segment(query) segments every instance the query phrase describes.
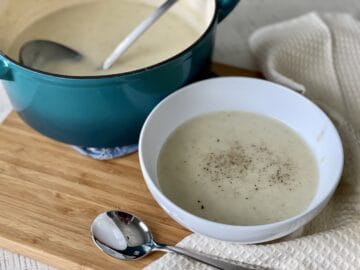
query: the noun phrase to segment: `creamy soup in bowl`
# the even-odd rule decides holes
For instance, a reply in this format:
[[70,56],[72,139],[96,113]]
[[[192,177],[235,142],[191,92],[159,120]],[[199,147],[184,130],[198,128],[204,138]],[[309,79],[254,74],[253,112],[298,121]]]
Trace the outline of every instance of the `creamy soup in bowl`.
[[194,214],[220,223],[238,225],[257,225],[277,222],[294,216],[300,213],[309,206],[316,192],[318,180],[318,170],[315,158],[305,141],[295,132],[282,123],[271,118],[257,114],[239,111],[227,111],[206,114],[192,119],[179,126],[169,137],[162,148],[158,160],[158,175],[160,187],[164,194],[181,207]]
[[260,80],[239,77],[207,80],[189,86],[171,95],[159,104],[149,116],[142,129],[139,146],[140,162],[145,181],[154,198],[166,212],[178,222],[194,232],[222,240],[246,243],[256,243],[268,241],[287,235],[307,223],[321,211],[331,197],[340,179],[343,163],[343,152],[340,138],[330,119],[314,104],[302,96],[279,85]]

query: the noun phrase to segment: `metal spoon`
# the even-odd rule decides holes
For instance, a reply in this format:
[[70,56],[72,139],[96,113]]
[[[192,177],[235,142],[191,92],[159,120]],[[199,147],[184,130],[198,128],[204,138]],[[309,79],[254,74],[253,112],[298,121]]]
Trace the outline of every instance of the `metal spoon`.
[[[55,42],[47,40],[34,40],[26,43],[21,47],[19,54],[19,59],[22,64],[29,67],[38,68],[44,65],[48,61],[52,61],[65,60],[63,59],[78,61],[84,57],[80,53],[70,48]],[[168,0],[158,8],[147,18],[121,41],[121,42],[104,62],[101,67],[101,69],[106,70],[110,68],[119,58],[120,56],[124,54],[131,45],[145,32],[169,9],[179,0]]]
[[207,256],[180,248],[157,243],[153,239],[151,233],[145,223],[137,217],[125,212],[115,211],[108,211],[110,212],[105,212],[96,217],[91,225],[91,232],[92,238],[98,248],[108,255],[120,260],[136,260],[144,257],[153,251],[160,251],[176,253],[203,263],[218,269],[229,270],[238,270],[261,269],[254,266],[248,265],[236,265],[219,260],[207,257]]

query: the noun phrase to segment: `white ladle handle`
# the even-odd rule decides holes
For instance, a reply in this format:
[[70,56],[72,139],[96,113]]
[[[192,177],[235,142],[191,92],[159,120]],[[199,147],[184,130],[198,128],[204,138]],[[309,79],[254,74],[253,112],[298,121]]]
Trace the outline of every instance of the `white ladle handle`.
[[154,12],[147,18],[138,26],[120,43],[106,60],[103,64],[102,69],[105,70],[109,69],[118,59],[136,40],[149,28],[174,4],[179,0],[168,0],[163,4]]

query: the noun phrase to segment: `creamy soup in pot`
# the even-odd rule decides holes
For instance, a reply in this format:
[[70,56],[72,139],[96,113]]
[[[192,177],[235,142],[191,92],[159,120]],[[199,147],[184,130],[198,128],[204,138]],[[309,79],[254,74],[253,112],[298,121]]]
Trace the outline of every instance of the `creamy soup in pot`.
[[184,123],[171,134],[163,146],[158,159],[158,178],[161,189],[171,200],[184,209],[198,216],[221,223],[237,225],[255,225],[272,223],[286,219],[301,213],[308,207],[316,192],[319,177],[317,163],[308,145],[298,134],[280,121],[256,114],[246,112],[231,111],[211,113],[201,116]]
[[65,7],[38,19],[23,30],[17,37],[8,51],[10,57],[18,59],[19,51],[22,45],[28,41],[42,39],[54,41],[65,45],[79,52],[86,57],[80,62],[66,61],[58,61],[41,63],[33,68],[57,74],[78,76],[85,75],[100,75],[121,73],[136,70],[157,64],[178,54],[195,43],[206,30],[210,22],[209,16],[195,12],[195,9],[183,9],[187,15],[187,19],[183,18],[179,12],[173,12],[179,9],[177,5],[185,4],[183,0],[178,2],[144,34],[114,65],[111,69],[106,71],[100,70],[103,62],[115,48],[120,41],[157,8],[151,4],[155,1],[113,0],[104,1],[89,1],[69,7]]

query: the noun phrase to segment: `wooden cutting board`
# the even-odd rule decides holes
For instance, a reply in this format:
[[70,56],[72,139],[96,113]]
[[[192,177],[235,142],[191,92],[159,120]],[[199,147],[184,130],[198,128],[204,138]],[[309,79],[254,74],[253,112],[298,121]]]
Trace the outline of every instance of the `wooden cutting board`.
[[[137,154],[110,161],[97,161],[81,156],[68,146],[49,139],[37,133],[24,124],[14,112],[7,119],[0,127],[0,246],[11,251],[31,257],[60,269],[96,270],[105,269],[141,269],[162,255],[161,253],[155,253],[142,260],[130,262],[118,261],[103,254],[94,246],[89,234],[89,227],[93,218],[99,213],[111,209],[123,209],[139,216],[147,223],[153,232],[154,238],[160,242],[175,244],[190,233],[190,232],[172,220],[155,202],[148,191],[142,177],[139,166]],[[237,75],[259,77],[259,74],[222,65],[214,64],[213,69],[217,74],[233,76]]]

